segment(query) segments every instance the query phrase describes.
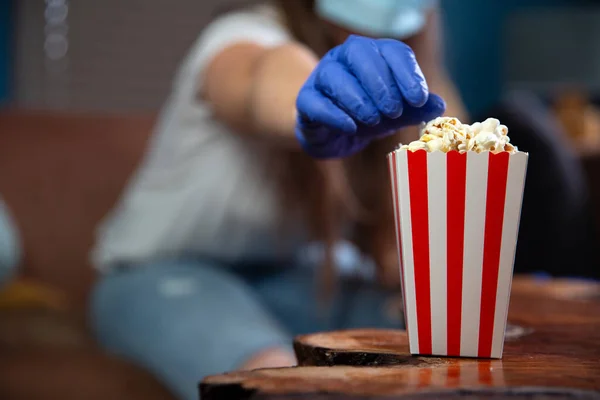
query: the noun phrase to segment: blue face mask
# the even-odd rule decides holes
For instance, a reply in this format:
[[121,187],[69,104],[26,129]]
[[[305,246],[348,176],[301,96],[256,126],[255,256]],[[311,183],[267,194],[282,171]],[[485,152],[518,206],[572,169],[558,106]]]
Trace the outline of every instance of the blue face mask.
[[437,0],[316,0],[315,4],[317,15],[326,20],[352,31],[375,37],[387,37],[401,39],[414,35],[424,27],[428,10],[436,4]]

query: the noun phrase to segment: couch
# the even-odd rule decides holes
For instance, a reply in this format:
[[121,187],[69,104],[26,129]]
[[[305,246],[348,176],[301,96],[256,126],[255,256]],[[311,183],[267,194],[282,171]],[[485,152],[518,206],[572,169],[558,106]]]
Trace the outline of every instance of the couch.
[[3,290],[3,300],[0,304],[0,398],[4,400],[71,399],[151,400],[171,399],[170,394],[146,372],[99,349],[86,328],[85,319],[86,302],[95,278],[88,256],[94,237],[95,226],[112,205],[141,157],[154,122],[154,115],[99,115],[3,110],[0,114],[0,192],[11,210],[21,236],[23,255],[16,280]]

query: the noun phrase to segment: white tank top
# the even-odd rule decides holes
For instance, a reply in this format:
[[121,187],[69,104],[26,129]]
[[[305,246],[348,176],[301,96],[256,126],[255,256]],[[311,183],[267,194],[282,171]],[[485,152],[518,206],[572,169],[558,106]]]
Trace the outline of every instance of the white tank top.
[[210,105],[197,98],[199,78],[204,68],[219,51],[236,42],[251,41],[267,46],[276,46],[290,40],[289,34],[279,22],[274,10],[262,7],[225,15],[208,26],[192,48],[177,75],[171,95],[164,108],[144,159],[126,188],[119,202],[102,223],[97,232],[97,243],[92,255],[95,266],[104,270],[117,263],[133,264],[180,256],[203,256],[227,262],[270,258],[290,252],[299,244],[290,239],[287,243],[277,242],[279,221],[277,195],[273,181],[267,178],[264,150],[246,142],[242,135],[236,135],[213,117]]

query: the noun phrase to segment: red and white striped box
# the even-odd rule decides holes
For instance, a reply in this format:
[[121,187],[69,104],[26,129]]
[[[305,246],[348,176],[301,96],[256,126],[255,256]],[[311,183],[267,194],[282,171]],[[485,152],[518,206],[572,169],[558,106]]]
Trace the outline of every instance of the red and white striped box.
[[528,155],[522,152],[514,153],[436,152],[397,150],[388,155],[394,205],[406,324],[411,354],[491,358],[502,358],[504,338]]

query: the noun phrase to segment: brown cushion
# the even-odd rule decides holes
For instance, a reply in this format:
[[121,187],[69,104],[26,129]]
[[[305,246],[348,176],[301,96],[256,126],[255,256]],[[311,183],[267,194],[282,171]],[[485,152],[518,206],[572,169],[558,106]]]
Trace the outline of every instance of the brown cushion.
[[103,115],[13,111],[2,111],[0,115],[0,193],[12,211],[21,235],[24,253],[21,273],[64,290],[78,305],[83,305],[94,277],[93,271],[89,264],[89,252],[94,240],[94,231],[98,223],[115,202],[128,178],[138,163],[145,149],[145,144],[154,123],[154,115]]

